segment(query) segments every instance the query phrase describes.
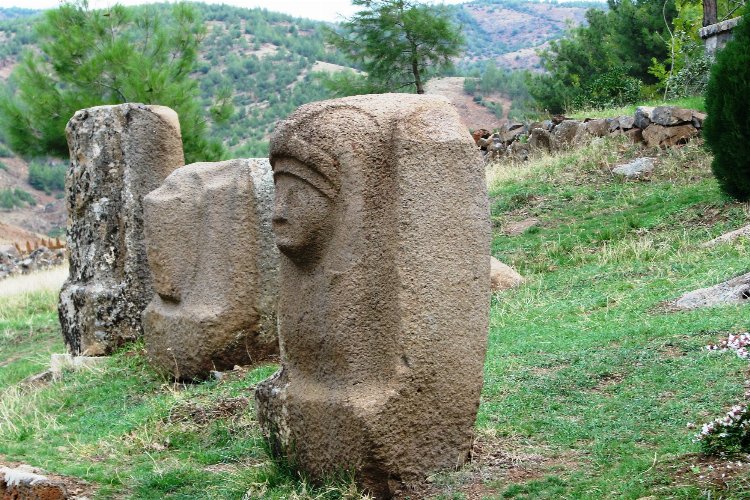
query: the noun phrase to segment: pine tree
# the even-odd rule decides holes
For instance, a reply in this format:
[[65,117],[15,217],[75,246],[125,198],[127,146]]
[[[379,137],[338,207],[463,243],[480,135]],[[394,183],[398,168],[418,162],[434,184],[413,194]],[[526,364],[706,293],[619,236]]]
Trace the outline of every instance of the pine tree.
[[706,94],[707,119],[704,123],[703,132],[706,144],[713,154],[712,170],[719,183],[722,190],[729,195],[742,201],[750,200],[750,50],[750,20],[747,14],[734,30],[734,37],[716,56],[716,61],[712,68]]
[[[224,155],[224,149],[220,142],[208,139],[207,121],[202,106],[197,82],[189,77],[196,66],[199,44],[204,34],[204,28],[193,7],[183,3],[159,7],[126,8],[118,5],[106,10],[89,10],[87,0],[74,0],[47,12],[37,27],[40,51],[26,53],[0,98],[0,125],[10,145],[17,153],[29,156],[51,155],[65,158],[68,153],[64,130],[68,121],[77,110],[98,105],[134,102],[165,105],[175,110],[179,115],[187,161],[216,160]],[[231,113],[227,92],[221,94],[219,104],[212,109],[213,118],[224,119]]]

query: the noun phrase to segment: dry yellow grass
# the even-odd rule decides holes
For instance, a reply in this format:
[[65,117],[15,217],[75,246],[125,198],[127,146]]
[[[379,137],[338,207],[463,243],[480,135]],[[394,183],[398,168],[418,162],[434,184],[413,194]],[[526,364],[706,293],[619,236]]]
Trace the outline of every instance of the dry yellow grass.
[[0,281],[0,297],[7,297],[40,291],[51,291],[58,292],[68,275],[68,266],[66,262],[64,265],[53,268],[24,275],[13,276]]

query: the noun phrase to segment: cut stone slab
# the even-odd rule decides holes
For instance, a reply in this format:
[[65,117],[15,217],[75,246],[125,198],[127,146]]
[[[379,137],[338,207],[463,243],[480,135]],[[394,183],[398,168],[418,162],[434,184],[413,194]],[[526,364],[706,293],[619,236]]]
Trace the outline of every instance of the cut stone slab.
[[731,242],[736,240],[740,238],[750,238],[750,225],[748,225],[733,231],[726,233],[707,242],[702,245],[705,247],[710,247],[715,246],[719,244]]
[[491,261],[491,291],[496,292],[501,291],[517,287],[524,282],[524,279],[517,271],[493,257],[490,257]]
[[275,128],[270,148],[276,186],[274,230],[281,253],[279,315],[281,370],[256,388],[257,416],[274,452],[317,480],[339,471],[353,471],[359,485],[377,498],[389,498],[404,485],[422,481],[435,472],[460,466],[469,456],[481,388],[489,318],[490,220],[482,160],[469,132],[448,100],[436,95],[380,94],[305,104]]
[[267,159],[236,159],[222,162],[190,164],[174,171],[159,188],[146,196],[144,202],[146,244],[156,292],[143,315],[144,335],[149,362],[160,371],[185,380],[208,378],[212,370],[219,371],[230,369],[236,365],[249,365],[278,358],[278,341],[276,323],[279,253],[274,241],[271,218],[273,209],[274,188],[270,164]]
[[71,354],[97,356],[111,354],[117,347],[142,336],[141,314],[154,293],[143,238],[142,198],[149,192],[157,188],[170,172],[184,164],[181,136],[176,114],[167,107],[136,104],[123,104],[114,106],[102,106],[78,111],[68,123],[66,130],[71,162],[66,174],[66,201],[68,212],[67,242],[70,268],[69,277],[63,286],[58,306],[59,317],[66,344]]
[[34,472],[35,469],[27,467],[10,468],[6,467],[0,467],[0,498],[4,500],[65,500],[70,498],[64,484],[53,480],[44,475]]
[[687,293],[674,302],[674,306],[678,309],[688,310],[700,308],[727,305],[735,305],[746,304],[750,299],[750,272],[714,286],[700,289]]

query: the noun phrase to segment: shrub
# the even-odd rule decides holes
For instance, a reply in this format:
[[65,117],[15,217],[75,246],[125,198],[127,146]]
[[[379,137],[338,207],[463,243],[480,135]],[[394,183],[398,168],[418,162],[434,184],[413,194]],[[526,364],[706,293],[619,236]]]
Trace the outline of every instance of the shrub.
[[584,86],[580,94],[573,99],[574,108],[581,109],[617,107],[635,103],[640,97],[642,82],[636,78],[627,75],[623,68],[616,68],[598,76]]
[[50,194],[54,191],[62,191],[65,187],[65,173],[66,169],[65,165],[49,163],[42,163],[34,161],[29,166],[29,183],[32,187]]
[[1,160],[0,163],[0,170],[6,170],[7,172],[8,168]]
[[712,170],[722,190],[727,194],[742,201],[750,200],[750,120],[750,54],[747,48],[750,44],[750,24],[746,15],[734,31],[734,39],[727,43],[726,47],[717,54],[715,63],[712,68],[706,94],[706,107],[708,116],[704,124],[703,134],[708,148],[713,154]]
[[9,158],[13,156],[12,152],[6,145],[1,142],[0,143],[0,158]]
[[36,201],[32,195],[22,189],[16,188],[7,188],[3,189],[0,189],[0,208],[5,209],[12,209],[15,207],[22,207],[27,204],[32,206],[36,204]]

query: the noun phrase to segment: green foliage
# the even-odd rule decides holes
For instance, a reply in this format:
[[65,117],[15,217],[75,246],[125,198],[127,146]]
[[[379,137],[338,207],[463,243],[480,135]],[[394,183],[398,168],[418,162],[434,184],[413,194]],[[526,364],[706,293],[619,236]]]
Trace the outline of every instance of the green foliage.
[[[169,106],[179,113],[187,161],[219,159],[225,154],[221,143],[207,138],[208,129],[201,107],[198,84],[189,76],[196,66],[199,42],[204,34],[203,25],[194,8],[182,3],[159,11],[149,7],[130,9],[117,5],[107,10],[89,10],[86,0],[77,0],[46,12],[42,21],[36,26],[40,53],[27,51],[0,101],[0,122],[11,147],[21,154],[34,156],[49,155],[63,157],[68,154],[64,131],[65,125],[76,110],[97,105],[136,102]],[[227,114],[221,104],[217,116]]]
[[[573,105],[612,99],[616,100],[626,97],[616,95],[602,98],[600,94],[606,88],[611,88],[617,71],[623,70],[625,76],[653,85],[658,80],[649,70],[652,60],[662,61],[668,53],[664,40],[670,37],[668,25],[676,14],[674,0],[609,0],[609,11],[590,9],[586,14],[588,25],[572,29],[566,38],[550,43],[550,48],[542,53],[542,63],[548,74],[530,76],[529,89],[540,107],[555,113],[564,112]],[[636,81],[619,79],[629,86],[624,95],[632,96]]]
[[722,190],[729,195],[740,200],[750,200],[750,113],[750,50],[750,20],[746,15],[734,30],[734,37],[716,56],[716,61],[711,70],[711,74],[706,93],[706,105],[708,117],[704,123],[703,134],[707,145],[714,156],[712,168]]
[[27,205],[35,206],[36,201],[32,195],[25,191],[19,188],[2,188],[0,191],[0,208],[5,209],[12,209],[16,207],[23,207]]
[[584,85],[581,92],[573,100],[573,106],[578,109],[596,109],[620,106],[634,103],[639,99],[641,90],[641,82],[636,78],[626,75],[622,68],[615,68],[597,76]]
[[12,152],[4,143],[0,142],[0,158],[9,158],[13,156]]
[[53,162],[44,162],[36,160],[30,163],[28,171],[29,175],[28,181],[30,185],[36,189],[43,191],[50,195],[54,191],[61,191],[65,189],[65,181],[66,165]]
[[384,91],[401,91],[414,88],[418,94],[424,93],[424,84],[430,76],[452,67],[452,58],[458,57],[464,41],[460,29],[453,25],[446,9],[435,6],[424,5],[412,0],[353,0],[353,4],[364,8],[342,23],[340,31],[328,30],[328,40],[356,63],[367,73],[369,88],[380,88]]

